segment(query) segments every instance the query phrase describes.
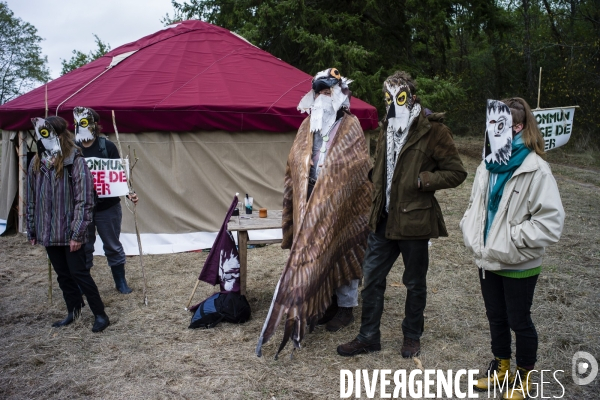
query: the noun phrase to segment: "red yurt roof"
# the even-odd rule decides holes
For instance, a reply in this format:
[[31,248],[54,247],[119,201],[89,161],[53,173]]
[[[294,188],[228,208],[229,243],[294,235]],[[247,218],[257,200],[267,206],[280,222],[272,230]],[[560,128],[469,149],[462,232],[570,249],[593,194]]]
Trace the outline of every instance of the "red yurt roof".
[[[231,131],[263,130],[280,132],[296,130],[306,116],[297,110],[298,103],[310,88],[312,77],[253,45],[227,30],[201,21],[189,20],[168,27],[134,42],[118,47],[101,58],[47,83],[48,115],[59,115],[71,122],[73,108],[77,106],[91,107],[98,112],[105,132],[113,132],[111,110],[115,111],[119,132],[220,130]],[[46,90],[43,86],[0,106],[0,128],[7,130],[19,130],[32,129],[30,118],[44,116]],[[374,107],[356,98],[351,98],[351,110],[359,119],[364,130],[375,129],[378,124],[377,112]]]

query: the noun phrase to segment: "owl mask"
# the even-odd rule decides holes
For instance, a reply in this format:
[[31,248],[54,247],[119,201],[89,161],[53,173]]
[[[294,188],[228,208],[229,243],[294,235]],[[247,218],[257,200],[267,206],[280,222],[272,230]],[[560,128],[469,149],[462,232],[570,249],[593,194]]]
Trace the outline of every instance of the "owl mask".
[[[336,112],[343,107],[350,109],[350,91],[348,85],[353,81],[341,76],[337,68],[330,68],[317,73],[312,80],[312,88],[301,100],[297,108],[301,113],[308,112],[311,116],[310,132],[327,131],[335,121]],[[327,88],[331,88],[331,96],[317,96],[320,91]]]
[[62,154],[59,138],[51,124],[42,118],[32,118],[31,120],[36,132],[38,154],[41,158],[52,159],[56,156]]
[[75,140],[78,142],[93,140],[95,137],[95,122],[94,118],[90,109],[83,107],[75,107],[73,111],[74,118],[75,132]]
[[412,93],[408,84],[404,83],[397,85],[387,81],[386,80],[385,85],[386,90],[385,94],[385,98],[388,126],[388,131],[390,128],[395,132],[403,132],[408,126],[411,119],[411,113],[415,104]]
[[510,158],[512,147],[512,115],[508,106],[500,101],[487,99],[487,114],[485,142],[483,152],[483,159],[489,163],[502,163],[506,164]]

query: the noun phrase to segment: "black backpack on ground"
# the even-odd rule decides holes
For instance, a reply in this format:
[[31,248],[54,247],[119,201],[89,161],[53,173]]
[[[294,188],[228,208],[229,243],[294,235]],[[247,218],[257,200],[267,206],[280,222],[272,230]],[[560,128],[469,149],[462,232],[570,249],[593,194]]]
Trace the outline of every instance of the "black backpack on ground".
[[232,292],[230,293],[218,293],[214,294],[200,303],[190,308],[190,312],[194,312],[189,327],[190,329],[201,328],[213,328],[222,321],[233,323],[243,323],[249,320],[251,316],[251,311],[250,306],[245,296]]

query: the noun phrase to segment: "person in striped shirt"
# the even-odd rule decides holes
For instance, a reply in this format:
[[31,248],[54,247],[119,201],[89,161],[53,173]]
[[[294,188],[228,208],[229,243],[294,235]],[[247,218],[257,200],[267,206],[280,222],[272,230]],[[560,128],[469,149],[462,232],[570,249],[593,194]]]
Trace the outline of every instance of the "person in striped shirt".
[[92,177],[80,150],[75,144],[73,135],[67,128],[67,122],[61,117],[53,116],[46,118],[33,118],[37,141],[37,154],[31,162],[28,169],[27,204],[26,210],[28,239],[32,245],[40,244],[45,246],[49,258],[57,275],[57,280],[62,291],[68,313],[67,317],[61,321],[56,322],[51,326],[59,327],[71,324],[79,315],[84,304],[82,296],[83,292],[95,317],[92,332],[100,332],[110,325],[97,287],[89,271],[86,267],[84,245],[87,240],[87,227],[92,219],[94,201]]

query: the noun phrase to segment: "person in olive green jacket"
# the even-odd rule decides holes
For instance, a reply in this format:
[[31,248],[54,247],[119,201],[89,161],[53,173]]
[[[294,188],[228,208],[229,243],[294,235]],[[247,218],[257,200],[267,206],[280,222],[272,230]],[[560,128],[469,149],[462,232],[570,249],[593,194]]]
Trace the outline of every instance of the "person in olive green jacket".
[[456,187],[464,181],[467,175],[455,145],[449,128],[442,124],[443,114],[432,114],[421,108],[419,100],[416,96],[416,86],[409,74],[400,71],[387,78],[383,87],[386,102],[387,116],[379,137],[378,146],[372,176],[374,187],[369,223],[370,231],[367,251],[363,265],[362,316],[360,332],[353,341],[337,346],[338,355],[348,356],[380,350],[380,322],[383,311],[386,277],[401,252],[404,264],[403,283],[407,289],[404,320],[402,326],[404,337],[401,353],[405,358],[417,355],[420,350],[420,338],[423,332],[424,320],[423,315],[426,303],[426,276],[429,262],[428,249],[429,239],[448,235],[439,205],[434,195],[436,190]]

